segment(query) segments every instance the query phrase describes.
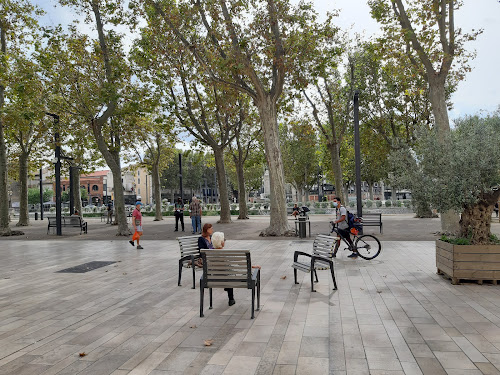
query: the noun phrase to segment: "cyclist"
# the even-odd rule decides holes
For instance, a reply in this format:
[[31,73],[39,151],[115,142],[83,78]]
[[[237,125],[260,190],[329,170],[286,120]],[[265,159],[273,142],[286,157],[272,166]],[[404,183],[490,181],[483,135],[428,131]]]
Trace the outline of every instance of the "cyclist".
[[[348,227],[347,211],[345,207],[341,203],[341,198],[335,197],[333,201],[333,205],[336,209],[337,219],[332,223],[337,225],[337,233],[349,243],[349,249],[353,252],[347,257],[352,258],[357,258],[358,254],[357,251],[353,250],[355,248],[350,236],[349,225]],[[333,254],[333,257],[336,257],[336,250]],[[337,241],[340,242],[340,239]],[[337,248],[338,251],[338,245]]]

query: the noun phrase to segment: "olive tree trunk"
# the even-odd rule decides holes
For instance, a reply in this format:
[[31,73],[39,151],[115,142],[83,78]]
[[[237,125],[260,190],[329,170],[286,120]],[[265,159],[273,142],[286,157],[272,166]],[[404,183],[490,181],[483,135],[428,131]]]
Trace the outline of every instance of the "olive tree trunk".
[[484,244],[490,242],[491,228],[491,218],[495,203],[497,202],[500,195],[500,190],[489,193],[485,193],[480,196],[479,200],[476,204],[467,206],[463,210],[460,221],[460,237],[469,238],[472,244]]
[[231,223],[231,216],[229,200],[227,185],[226,174],[224,161],[223,148],[217,147],[212,147],[214,154],[216,168],[218,188],[219,192],[220,202],[220,218],[219,223]]
[[152,166],[152,173],[153,191],[155,202],[155,217],[154,221],[159,221],[163,220],[162,213],[161,191],[160,184],[159,164],[156,161]]
[[28,226],[29,224],[28,196],[28,167],[29,153],[21,152],[19,156],[19,177],[20,193],[19,220],[16,226]]

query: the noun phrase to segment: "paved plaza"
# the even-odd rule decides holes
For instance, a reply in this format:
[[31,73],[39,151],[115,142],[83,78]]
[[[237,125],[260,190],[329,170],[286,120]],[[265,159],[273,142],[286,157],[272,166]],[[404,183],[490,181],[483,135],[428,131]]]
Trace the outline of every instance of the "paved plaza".
[[[430,241],[383,241],[382,255],[371,261],[349,259],[347,251],[341,251],[335,261],[338,290],[334,291],[329,271],[318,271],[317,293],[310,293],[309,274],[299,272],[299,285],[294,285],[292,264],[294,250],[311,252],[312,241],[296,239],[261,239],[229,240],[225,247],[235,249],[250,249],[253,263],[262,266],[261,309],[254,320],[250,319],[251,296],[249,290],[235,289],[236,305],[229,307],[224,290],[214,289],[214,309],[209,311],[207,294],[205,318],[199,318],[199,288],[192,290],[189,270],[183,272],[183,286],[177,287],[177,276],[179,249],[176,240],[143,240],[144,250],[138,251],[122,239],[109,236],[107,240],[94,241],[77,234],[72,238],[49,240],[0,240],[0,374],[112,374],[116,375],[133,374],[331,374],[335,375],[382,374],[448,374],[453,375],[500,374],[500,286],[469,284],[454,286],[436,273],[434,243]],[[116,263],[84,273],[62,273],[58,271],[93,261],[112,261]],[[204,345],[205,340],[213,340],[211,347]]]

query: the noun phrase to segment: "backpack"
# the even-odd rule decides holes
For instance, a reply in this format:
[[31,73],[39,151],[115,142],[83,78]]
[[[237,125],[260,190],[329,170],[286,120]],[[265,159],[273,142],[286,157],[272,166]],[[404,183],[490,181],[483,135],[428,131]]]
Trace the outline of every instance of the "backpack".
[[360,220],[357,216],[352,213],[348,211],[347,212],[347,220],[348,228],[350,229],[354,228],[359,231],[362,229],[361,218]]

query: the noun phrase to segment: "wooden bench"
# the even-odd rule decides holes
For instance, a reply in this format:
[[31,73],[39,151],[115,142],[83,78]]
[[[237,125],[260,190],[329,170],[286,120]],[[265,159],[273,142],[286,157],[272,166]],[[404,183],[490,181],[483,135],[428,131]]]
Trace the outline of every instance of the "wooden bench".
[[181,286],[181,282],[182,268],[192,268],[193,281],[193,285],[192,289],[195,289],[195,260],[200,259],[201,257],[200,252],[198,248],[198,240],[199,236],[185,236],[183,237],[178,237],[177,239],[179,243],[180,251],[179,267],[178,282],[178,286]]
[[381,213],[364,213],[362,217],[362,223],[363,227],[368,226],[378,226],[380,229],[380,233],[384,232],[383,231],[382,224]]
[[[61,227],[73,227],[80,228],[80,234],[84,233],[87,234],[88,230],[88,226],[86,222],[79,216],[61,216]],[[56,229],[57,223],[56,217],[50,216],[47,217],[48,221],[48,225],[47,234],[48,234],[51,227]]]
[[[200,280],[200,317],[203,317],[204,293],[205,288],[209,288],[210,305],[209,309],[212,309],[212,288],[244,288],[251,289],[252,295],[251,319],[254,319],[254,311],[259,310],[260,304],[260,269],[252,269],[251,264],[250,250],[210,250],[201,250],[201,254],[203,261],[203,275]],[[255,308],[255,294],[257,294],[257,308]]]
[[[332,278],[334,285],[334,290],[336,290],[337,286],[334,273],[334,267],[332,259],[333,250],[338,238],[326,235],[318,235],[315,239],[313,245],[313,250],[312,254],[299,251],[295,251],[294,256],[294,262],[292,266],[294,269],[294,278],[295,284],[299,284],[297,281],[297,270],[311,273],[311,291],[315,293],[314,284],[314,275],[316,280],[315,282],[318,282],[317,271],[319,269],[330,269]],[[299,255],[308,258],[304,260],[299,260]]]

